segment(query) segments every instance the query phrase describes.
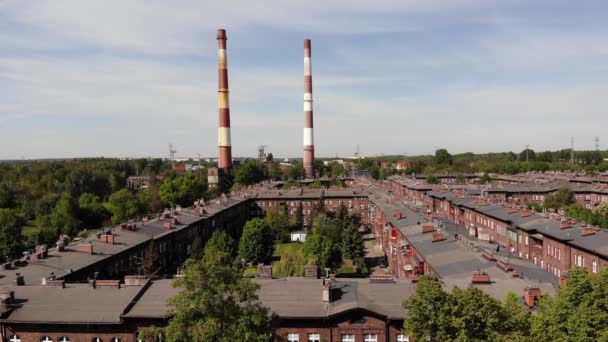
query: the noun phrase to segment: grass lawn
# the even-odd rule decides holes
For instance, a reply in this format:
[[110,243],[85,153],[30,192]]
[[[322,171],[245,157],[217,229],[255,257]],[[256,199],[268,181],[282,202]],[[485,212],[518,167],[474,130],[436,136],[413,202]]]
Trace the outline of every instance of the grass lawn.
[[[276,243],[273,255],[273,260],[272,264],[274,277],[299,276],[303,276],[303,267],[308,262],[301,252],[303,245],[304,244],[296,242],[294,243]],[[336,271],[336,277],[368,277],[367,269],[360,273],[356,273],[356,268],[353,264],[353,261],[349,259],[344,259],[342,266]],[[283,263],[281,261],[283,257]]]
[[296,242],[294,243],[279,243],[275,244],[275,250],[273,254],[274,257],[279,257],[283,255],[288,251],[301,251],[303,244],[301,243]]

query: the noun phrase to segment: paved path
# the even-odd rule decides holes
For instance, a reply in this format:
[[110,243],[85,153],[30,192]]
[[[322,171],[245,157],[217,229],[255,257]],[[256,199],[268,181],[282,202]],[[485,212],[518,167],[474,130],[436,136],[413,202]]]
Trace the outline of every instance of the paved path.
[[[380,268],[380,263],[384,261],[384,254],[380,245],[375,240],[371,234],[364,236],[365,241],[365,245],[366,251],[365,260],[371,274],[384,273],[384,269]],[[371,239],[369,238],[371,235]]]

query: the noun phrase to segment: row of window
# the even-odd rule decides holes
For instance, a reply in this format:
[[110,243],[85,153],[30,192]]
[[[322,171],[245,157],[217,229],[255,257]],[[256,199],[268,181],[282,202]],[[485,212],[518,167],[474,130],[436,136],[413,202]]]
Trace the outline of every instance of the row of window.
[[[320,342],[321,340],[320,334],[316,333],[308,333],[306,342]],[[374,334],[364,334],[363,338],[363,342],[378,342],[378,335]],[[356,342],[356,338],[354,334],[342,334],[340,341],[343,342]],[[300,335],[297,333],[289,333],[287,337],[287,342],[300,342]],[[409,342],[409,337],[403,334],[397,334],[397,342]]]
[[547,254],[548,252],[548,255],[559,260],[561,260],[561,250],[551,245],[548,245],[547,250],[548,248]]
[[[8,342],[21,342],[21,338],[17,335],[13,335],[9,338]],[[51,337],[47,336],[44,336],[40,338],[40,342],[54,342],[54,341]],[[60,337],[55,341],[60,342],[71,342],[71,341],[68,337],[64,336]],[[91,341],[92,342],[103,342],[103,339],[99,337],[93,337]],[[119,337],[114,337],[109,340],[111,342],[122,342],[122,341]]]

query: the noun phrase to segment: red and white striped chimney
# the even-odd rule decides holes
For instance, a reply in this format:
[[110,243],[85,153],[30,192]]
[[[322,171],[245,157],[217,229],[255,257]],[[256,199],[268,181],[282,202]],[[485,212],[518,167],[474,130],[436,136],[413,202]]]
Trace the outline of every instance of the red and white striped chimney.
[[226,49],[226,31],[223,29],[219,29],[217,34],[218,48],[218,89],[219,111],[219,122],[218,141],[219,151],[218,168],[228,170],[232,167],[231,141],[230,128],[230,120],[228,80],[227,60]]
[[304,124],[303,137],[304,153],[303,164],[307,178],[314,178],[314,145],[313,130],[312,87],[311,60],[311,40],[307,39],[304,42]]

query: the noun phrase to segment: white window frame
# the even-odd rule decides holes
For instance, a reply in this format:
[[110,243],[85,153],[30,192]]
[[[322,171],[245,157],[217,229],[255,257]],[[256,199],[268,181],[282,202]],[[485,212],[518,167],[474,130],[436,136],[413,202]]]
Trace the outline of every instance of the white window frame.
[[364,342],[378,342],[378,338],[377,334],[364,334]]
[[340,342],[355,342],[355,335],[353,334],[343,334],[342,333]]
[[70,342],[70,339],[69,338],[65,336],[61,336],[58,340],[58,342]]
[[397,337],[397,341],[395,342],[409,342],[409,337],[404,334],[398,334]]
[[319,333],[309,333],[308,336],[308,342],[321,342],[321,338]]
[[12,335],[11,335],[8,341],[9,342],[21,342],[21,340],[18,335],[14,334]]
[[41,337],[40,341],[43,342],[53,342],[53,339],[49,336],[44,336],[42,337]]
[[592,271],[593,273],[597,273],[598,269],[598,265],[597,260],[593,260],[592,263]]
[[288,333],[287,338],[287,342],[299,342],[299,334],[295,333]]

